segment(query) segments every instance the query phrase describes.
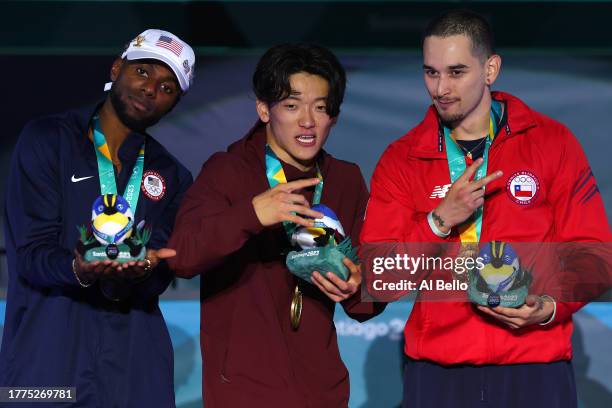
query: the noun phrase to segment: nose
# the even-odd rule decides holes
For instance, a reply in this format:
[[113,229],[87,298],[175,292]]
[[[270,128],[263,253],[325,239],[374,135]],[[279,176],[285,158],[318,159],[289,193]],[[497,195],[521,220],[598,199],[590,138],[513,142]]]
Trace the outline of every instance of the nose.
[[153,99],[156,95],[157,85],[156,87],[155,81],[151,80],[147,80],[143,82],[142,87],[141,89],[144,95]]
[[300,116],[299,121],[299,125],[302,127],[307,128],[311,128],[315,126],[315,122],[313,112],[312,112],[310,107],[304,107]]
[[440,75],[437,80],[437,85],[436,89],[437,95],[438,97],[447,95],[450,91],[450,89],[449,85],[450,85],[448,77],[444,75]]

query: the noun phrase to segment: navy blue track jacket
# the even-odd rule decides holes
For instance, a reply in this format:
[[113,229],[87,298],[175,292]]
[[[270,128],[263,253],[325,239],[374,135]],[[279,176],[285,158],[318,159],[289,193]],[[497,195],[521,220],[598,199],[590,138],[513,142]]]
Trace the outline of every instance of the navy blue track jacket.
[[[72,270],[73,251],[79,237],[76,226],[90,222],[92,202],[101,194],[94,145],[87,136],[90,120],[96,108],[89,108],[46,117],[30,122],[22,132],[12,158],[6,198],[5,229],[9,274],[6,316],[0,358],[0,386],[76,386],[77,407],[174,407],[173,372],[173,354],[169,335],[158,305],[158,297],[166,288],[173,277],[163,261],[146,281],[129,285],[129,295],[124,301],[112,302],[102,295],[98,283],[86,288],[80,286]],[[118,151],[123,170],[116,177],[118,193],[123,193],[142,143],[146,140],[144,174],[135,219],[136,224],[143,219],[152,229],[152,238],[147,246],[154,249],[165,247],[183,194],[192,182],[192,175],[165,148],[148,135],[131,133]],[[56,405],[34,404],[38,407]]]

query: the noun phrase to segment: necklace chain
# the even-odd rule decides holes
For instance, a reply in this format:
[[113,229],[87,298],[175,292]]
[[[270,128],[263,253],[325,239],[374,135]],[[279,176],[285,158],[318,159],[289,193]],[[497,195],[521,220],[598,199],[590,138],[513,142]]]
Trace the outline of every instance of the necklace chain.
[[485,137],[481,139],[481,140],[476,146],[469,150],[457,141],[457,145],[461,148],[460,149],[464,151],[467,157],[471,159],[472,157],[472,152],[473,152],[479,148],[487,138],[488,137]]

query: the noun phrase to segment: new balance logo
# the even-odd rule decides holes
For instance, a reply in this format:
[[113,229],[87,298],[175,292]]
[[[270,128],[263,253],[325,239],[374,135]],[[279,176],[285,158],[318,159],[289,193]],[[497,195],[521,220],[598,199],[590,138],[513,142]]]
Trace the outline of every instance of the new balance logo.
[[435,186],[429,198],[444,198],[449,190],[452,184],[445,184],[447,185]]

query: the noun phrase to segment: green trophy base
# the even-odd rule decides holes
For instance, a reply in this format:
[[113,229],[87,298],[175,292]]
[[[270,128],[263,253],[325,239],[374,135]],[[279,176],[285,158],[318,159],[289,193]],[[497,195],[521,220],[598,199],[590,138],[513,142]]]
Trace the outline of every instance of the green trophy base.
[[81,237],[77,244],[76,249],[86,262],[103,261],[109,260],[115,262],[122,263],[135,262],[144,260],[146,256],[146,245],[150,239],[151,233],[149,229],[144,227],[144,223],[138,227],[133,229],[133,234],[129,237],[119,244],[104,244],[98,241],[85,226],[81,226],[77,227]]
[[527,271],[523,271],[522,275],[522,279],[514,284],[510,290],[497,292],[499,293],[492,292],[482,278],[475,273],[470,273],[469,277],[468,296],[471,302],[484,306],[494,307],[497,306],[517,308],[523,305],[528,294],[529,285],[531,282],[531,274]]
[[356,251],[351,244],[350,238],[346,238],[337,246],[332,238],[326,246],[290,252],[286,259],[286,265],[291,273],[308,282],[311,283],[312,272],[317,271],[324,275],[328,272],[331,272],[343,280],[348,280],[349,276],[349,269],[343,264],[343,259],[347,257],[357,264],[358,260],[356,255]]
[[125,244],[116,245],[116,257],[113,258],[113,253],[114,249],[111,247],[112,251],[109,251],[109,246],[100,246],[89,249],[84,253],[83,257],[85,261],[89,262],[110,260],[114,262],[125,263],[144,260],[146,255],[146,248],[142,247],[136,256],[131,255],[129,246]]

